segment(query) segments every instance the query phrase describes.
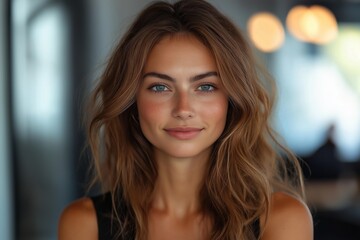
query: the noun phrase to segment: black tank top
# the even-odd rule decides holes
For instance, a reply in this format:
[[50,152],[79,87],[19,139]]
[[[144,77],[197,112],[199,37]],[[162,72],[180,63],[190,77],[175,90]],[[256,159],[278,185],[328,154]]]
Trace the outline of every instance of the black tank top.
[[[112,199],[110,193],[104,193],[106,194],[96,196],[90,198],[93,202],[96,213],[98,226],[98,230],[99,240],[119,240],[116,236],[118,229],[116,225],[116,221],[113,221],[112,210]],[[126,216],[129,210],[125,203],[121,199],[117,205],[119,207],[119,211],[118,211],[120,219]],[[260,231],[260,225],[258,219],[253,223],[252,227],[255,234],[256,239],[260,238],[259,237]],[[135,239],[135,230],[127,233],[122,237],[119,239],[129,240]]]

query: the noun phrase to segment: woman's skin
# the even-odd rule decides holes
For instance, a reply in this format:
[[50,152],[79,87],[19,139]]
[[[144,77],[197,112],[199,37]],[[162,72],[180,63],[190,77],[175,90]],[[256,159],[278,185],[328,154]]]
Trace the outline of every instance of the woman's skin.
[[[210,51],[199,41],[194,37],[188,34],[179,34],[174,36],[162,39],[154,48],[148,57],[144,72],[144,77],[136,97],[140,126],[145,136],[154,147],[154,154],[158,169],[158,175],[149,215],[149,239],[208,239],[211,228],[211,220],[202,214],[199,199],[199,190],[202,184],[212,145],[220,137],[225,125],[228,103],[227,96],[222,87],[215,61]],[[301,202],[290,196],[283,193],[274,193],[267,224],[262,216],[260,223],[264,233],[261,240],[308,240],[313,239],[311,216],[306,206]],[[84,198],[73,203],[65,209],[61,217],[59,225],[59,240],[65,240],[97,239],[97,224],[95,211],[90,198]]]

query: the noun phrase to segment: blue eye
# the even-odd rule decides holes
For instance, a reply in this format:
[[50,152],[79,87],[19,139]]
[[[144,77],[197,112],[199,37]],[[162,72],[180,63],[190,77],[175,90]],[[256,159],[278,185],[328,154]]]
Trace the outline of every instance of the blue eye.
[[215,90],[215,87],[213,85],[207,84],[206,84],[199,86],[197,89],[197,90],[205,92],[210,92]]
[[168,89],[169,88],[164,85],[154,85],[149,88],[149,89],[154,92],[162,92],[170,90]]

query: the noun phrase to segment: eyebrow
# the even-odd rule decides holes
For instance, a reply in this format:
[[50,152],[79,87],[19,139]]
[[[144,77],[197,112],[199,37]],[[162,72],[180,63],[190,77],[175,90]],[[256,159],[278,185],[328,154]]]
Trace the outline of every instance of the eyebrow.
[[[149,72],[145,74],[144,74],[143,78],[150,77],[160,78],[161,79],[170,81],[175,82],[176,80],[176,79],[168,75],[160,73],[154,72]],[[196,75],[190,78],[191,83],[192,82],[196,81],[209,77],[214,76],[218,76],[218,73],[214,71],[209,71],[211,72],[208,72]]]

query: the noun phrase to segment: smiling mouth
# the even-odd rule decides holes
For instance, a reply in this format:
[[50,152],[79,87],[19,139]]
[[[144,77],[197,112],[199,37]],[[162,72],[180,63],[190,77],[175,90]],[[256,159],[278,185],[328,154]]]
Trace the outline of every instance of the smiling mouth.
[[184,127],[181,127],[177,128],[169,128],[164,130],[171,136],[177,139],[182,140],[189,140],[194,138],[198,135],[199,135],[203,128],[192,128]]

